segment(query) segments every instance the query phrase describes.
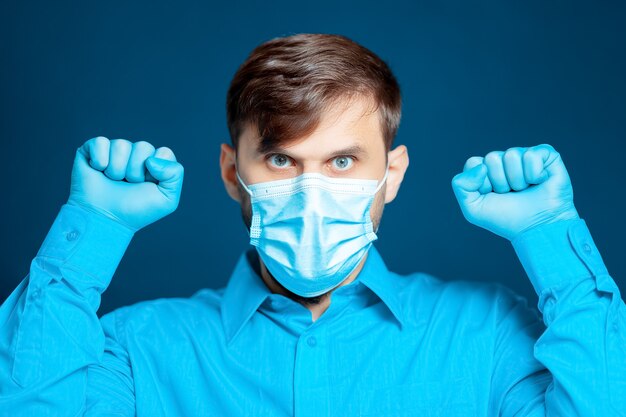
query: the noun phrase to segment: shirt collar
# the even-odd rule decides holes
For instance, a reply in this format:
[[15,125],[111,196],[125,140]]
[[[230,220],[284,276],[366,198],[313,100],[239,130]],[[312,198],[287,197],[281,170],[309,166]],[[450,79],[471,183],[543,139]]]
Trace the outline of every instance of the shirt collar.
[[[231,342],[268,296],[272,294],[265,284],[257,271],[258,257],[254,249],[250,249],[241,255],[231,275],[225,290],[221,305],[222,320],[226,335],[227,343]],[[402,313],[402,306],[390,272],[375,247],[371,246],[368,252],[367,258],[357,279],[380,298],[400,324],[404,324]]]
[[243,326],[252,316],[263,302],[271,293],[256,270],[255,264],[258,264],[258,259],[254,250],[248,250],[241,255],[229,280],[225,290],[221,305],[221,310],[223,323],[226,333],[227,343],[229,343],[239,332]]
[[399,289],[397,285],[397,281],[393,279],[393,273],[388,270],[381,256],[376,248],[372,245],[368,252],[367,258],[358,277],[361,283],[367,287],[379,297],[391,312],[401,326],[405,324],[403,313],[402,304],[399,295]]

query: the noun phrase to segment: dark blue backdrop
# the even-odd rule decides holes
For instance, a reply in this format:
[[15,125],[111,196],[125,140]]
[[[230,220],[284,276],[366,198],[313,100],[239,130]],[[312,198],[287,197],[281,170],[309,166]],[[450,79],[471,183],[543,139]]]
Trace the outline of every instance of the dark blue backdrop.
[[412,162],[398,199],[386,208],[377,245],[392,270],[404,273],[422,270],[446,279],[494,280],[504,283],[536,303],[536,297],[509,243],[465,222],[451,191],[450,180],[468,157],[510,147],[550,142],[562,155],[573,181],[577,208],[589,226],[608,267],[623,292],[626,288],[626,263],[622,238],[626,233],[624,186],[626,120],[626,3],[552,1],[512,2],[356,2],[220,2],[78,2],[71,4],[4,1],[0,11],[1,81],[0,302],[27,273],[31,262],[69,191],[71,169],[76,147],[96,134],[172,147],[185,168],[185,185],[178,211],[136,234],[104,298],[100,313],[143,299],[190,295],[199,288],[224,286],[237,257],[248,244],[237,205],[225,195],[218,171],[219,143],[228,140],[224,108],[225,94],[232,74],[254,46],[272,37],[302,32],[324,32],[345,34],[375,51],[392,66],[403,89],[404,115],[397,142],[408,145]]

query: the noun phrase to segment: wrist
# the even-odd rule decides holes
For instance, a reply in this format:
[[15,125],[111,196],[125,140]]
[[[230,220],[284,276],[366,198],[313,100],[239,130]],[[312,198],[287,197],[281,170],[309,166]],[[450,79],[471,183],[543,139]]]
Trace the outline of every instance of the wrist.
[[70,197],[66,203],[69,206],[76,207],[86,212],[94,214],[98,217],[103,218],[105,222],[113,222],[117,225],[121,226],[129,230],[133,234],[137,232],[140,228],[133,227],[128,224],[122,220],[118,217],[111,213],[106,210],[95,207],[93,205],[85,203]]
[[552,224],[561,222],[565,222],[575,220],[579,220],[580,217],[575,207],[571,206],[571,207],[566,208],[550,214],[550,215],[543,218],[535,219],[531,224],[515,234],[508,239],[512,242],[518,239],[523,235],[526,234],[532,230],[538,228]]

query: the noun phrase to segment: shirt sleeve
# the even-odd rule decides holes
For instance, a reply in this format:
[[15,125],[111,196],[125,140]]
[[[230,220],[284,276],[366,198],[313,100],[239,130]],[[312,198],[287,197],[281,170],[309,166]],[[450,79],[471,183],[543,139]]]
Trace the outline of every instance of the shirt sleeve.
[[[616,284],[609,274],[583,219],[574,219],[540,226],[525,232],[513,241],[513,246],[539,297],[538,307],[546,327],[534,343],[532,354],[537,361],[547,368],[551,377],[539,370],[524,376],[504,394],[501,410],[503,416],[626,416],[626,308]],[[522,332],[531,335],[535,331]]]
[[128,308],[122,308],[102,317],[101,322],[105,337],[104,353],[101,362],[89,365],[87,373],[87,381],[85,417],[99,417],[105,415],[126,416],[130,417],[135,416],[135,397],[134,382],[129,354],[126,347],[125,320]]
[[106,339],[96,313],[100,303],[100,295],[107,287],[133,235],[133,231],[109,218],[73,205],[65,204],[61,208],[39,251],[31,263],[29,273],[0,308],[0,415],[27,416],[77,415],[84,408],[88,366],[102,362]]

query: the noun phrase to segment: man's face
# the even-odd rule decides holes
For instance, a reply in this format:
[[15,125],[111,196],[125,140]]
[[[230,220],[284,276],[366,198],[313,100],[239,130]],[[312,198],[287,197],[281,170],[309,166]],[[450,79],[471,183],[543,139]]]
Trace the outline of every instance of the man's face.
[[[246,185],[295,177],[304,173],[320,173],[329,177],[383,180],[387,162],[387,156],[380,123],[379,111],[373,111],[371,103],[361,98],[350,102],[343,101],[323,115],[319,124],[313,133],[303,138],[299,138],[272,149],[259,150],[260,140],[255,126],[248,126],[242,133],[239,139],[236,161],[239,174]],[[375,197],[370,213],[375,231],[379,225],[384,205],[385,184]],[[251,216],[250,195],[239,185],[239,200],[245,225],[250,228]]]
[[[220,161],[223,179],[229,195],[240,203],[243,219],[249,230],[252,216],[250,197],[236,178],[237,170],[245,185],[296,177],[305,173],[319,173],[330,177],[343,178],[382,180],[389,160],[389,172],[387,180],[375,196],[370,212],[374,230],[378,229],[382,215],[384,205],[394,199],[408,164],[408,155],[403,145],[387,153],[382,133],[380,115],[368,99],[355,99],[350,101],[343,101],[332,107],[323,115],[317,128],[308,136],[295,139],[272,149],[260,149],[261,143],[256,126],[247,126],[239,138],[237,151],[227,144],[222,145],[222,152]],[[307,300],[291,294],[292,298],[311,303],[317,300]]]

